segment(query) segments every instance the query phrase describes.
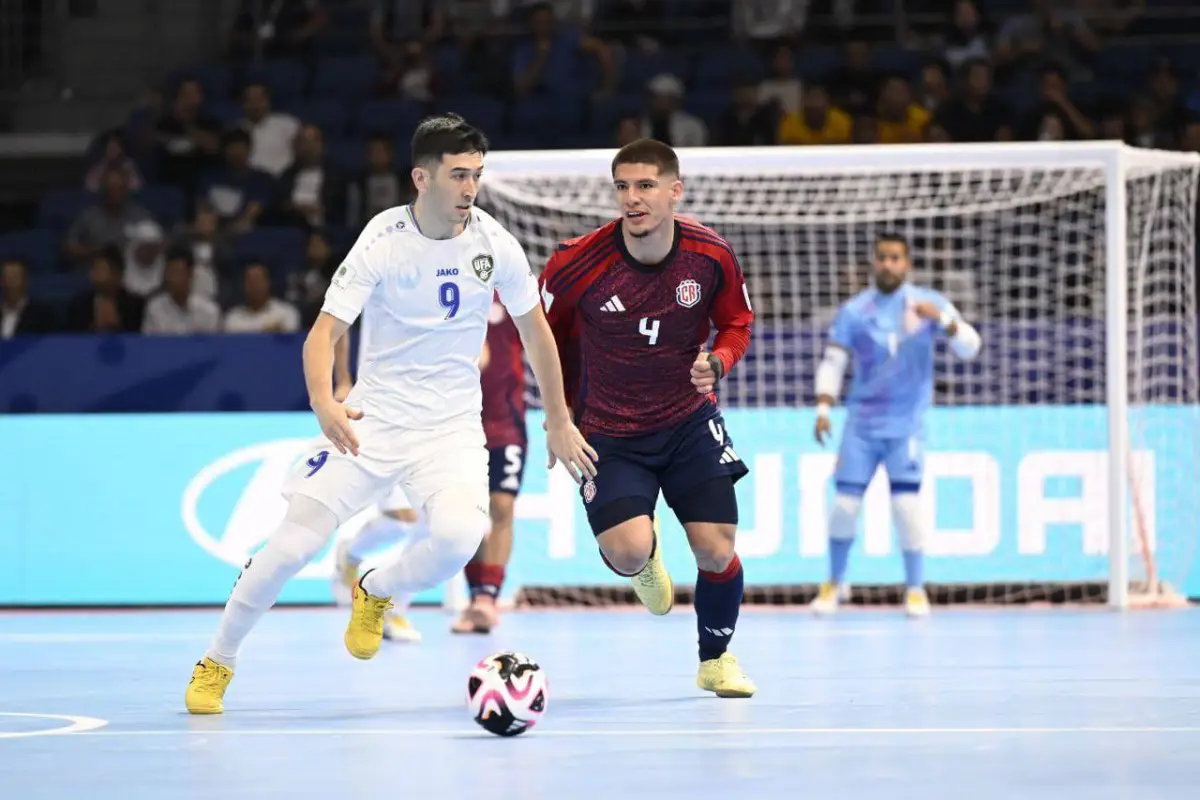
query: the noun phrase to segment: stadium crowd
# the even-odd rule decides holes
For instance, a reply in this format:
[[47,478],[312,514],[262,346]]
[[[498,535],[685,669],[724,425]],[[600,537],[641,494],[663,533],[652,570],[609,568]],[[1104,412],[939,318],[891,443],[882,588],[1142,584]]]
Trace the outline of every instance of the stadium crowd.
[[405,150],[414,124],[429,111],[454,110],[487,130],[496,149],[614,147],[650,135],[678,147],[974,142],[1017,140],[1121,139],[1138,146],[1200,151],[1200,96],[1194,94],[1200,47],[1154,44],[1156,36],[1194,32],[1200,16],[1157,19],[1143,0],[907,0],[898,14],[893,0],[570,0],[526,4],[515,0],[284,0],[247,3],[232,28],[224,61],[179,69],[119,128],[98,134],[81,184],[44,195],[36,229],[0,236],[0,338],[55,331],[112,331],[164,334],[297,331],[315,316],[330,275],[366,218],[413,197]]

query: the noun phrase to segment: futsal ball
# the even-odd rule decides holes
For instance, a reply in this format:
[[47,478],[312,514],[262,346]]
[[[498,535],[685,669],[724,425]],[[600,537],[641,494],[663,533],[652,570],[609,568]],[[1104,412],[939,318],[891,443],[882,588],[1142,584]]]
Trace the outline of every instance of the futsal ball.
[[493,734],[506,737],[519,735],[535,725],[546,711],[548,686],[545,674],[539,665],[523,654],[512,652],[502,652],[486,657],[477,664],[469,676],[467,698],[469,708],[474,720],[483,728]]

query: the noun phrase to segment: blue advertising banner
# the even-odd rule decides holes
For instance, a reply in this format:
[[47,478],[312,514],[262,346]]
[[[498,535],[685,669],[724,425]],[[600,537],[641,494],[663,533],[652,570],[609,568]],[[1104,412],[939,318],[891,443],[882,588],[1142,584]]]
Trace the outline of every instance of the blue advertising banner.
[[[242,564],[281,519],[285,505],[278,491],[285,471],[318,427],[309,413],[180,414],[159,415],[11,416],[0,418],[0,432],[8,453],[0,468],[0,605],[218,604],[224,601]],[[934,524],[928,545],[928,580],[951,583],[1097,580],[1107,575],[1105,411],[1089,407],[977,407],[937,409],[929,417],[924,502]],[[807,410],[729,410],[725,415],[737,451],[752,469],[738,487],[742,513],[739,546],[749,584],[816,583],[826,572],[826,522],[836,450],[817,446],[811,437],[813,414]],[[1128,460],[1136,483],[1136,529],[1153,548],[1164,578],[1191,596],[1200,596],[1200,572],[1195,567],[1200,498],[1194,487],[1200,461],[1196,407],[1143,407],[1130,417],[1135,446]],[[525,489],[518,501],[515,555],[510,571],[510,591],[522,585],[594,585],[620,582],[599,562],[576,488],[561,468],[547,475],[542,459],[541,419],[530,414],[531,449]],[[864,504],[863,527],[849,576],[857,584],[897,582],[902,570],[891,531],[886,481],[878,475]],[[331,550],[305,569],[285,590],[282,602],[330,602]],[[669,510],[663,517],[667,563],[682,583],[690,583],[695,566]],[[350,522],[343,534],[362,525],[373,511],[367,510]],[[438,601],[442,590],[434,590],[420,600]]]

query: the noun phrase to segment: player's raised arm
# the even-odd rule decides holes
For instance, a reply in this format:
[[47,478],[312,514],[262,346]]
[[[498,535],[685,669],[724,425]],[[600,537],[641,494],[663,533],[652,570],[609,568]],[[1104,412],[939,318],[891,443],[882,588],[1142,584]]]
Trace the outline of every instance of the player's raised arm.
[[717,382],[728,374],[741,359],[749,347],[754,316],[742,270],[734,253],[727,243],[722,243],[719,259],[722,271],[721,287],[714,299],[711,311],[711,318],[717,332],[711,354],[702,350],[692,368],[691,374],[692,382],[698,392],[705,394],[712,391]]
[[565,279],[572,262],[570,249],[563,247],[551,256],[538,279],[538,286],[543,310],[554,337],[562,370],[565,400],[569,409],[574,408],[576,396],[580,383],[579,366],[581,361],[577,349],[575,310],[571,299],[576,292],[568,291],[556,294],[565,283]]
[[932,299],[920,301],[914,304],[913,309],[918,316],[936,323],[948,340],[950,348],[958,357],[968,360],[973,359],[981,350],[982,340],[977,330],[963,319],[952,303],[940,295],[935,295]]
[[847,306],[843,305],[839,310],[830,329],[829,340],[816,373],[815,384],[815,393],[817,397],[817,418],[814,430],[814,437],[819,444],[824,446],[826,437],[831,434],[831,425],[829,413],[833,405],[837,403],[841,392],[850,357],[851,327],[853,323],[853,317]]

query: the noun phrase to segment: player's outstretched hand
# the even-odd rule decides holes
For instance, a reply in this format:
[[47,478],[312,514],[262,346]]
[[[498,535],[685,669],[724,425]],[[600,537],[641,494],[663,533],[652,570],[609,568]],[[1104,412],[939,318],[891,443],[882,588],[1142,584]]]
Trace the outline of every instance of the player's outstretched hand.
[[560,460],[577,484],[581,484],[584,478],[593,479],[597,473],[595,463],[599,456],[568,417],[562,421],[551,425],[548,421],[544,425],[547,435],[547,446],[549,453],[548,466],[551,470]]
[[832,431],[830,419],[822,415],[818,415],[814,430],[814,437],[818,444],[823,447],[825,444],[826,437],[830,436]]
[[691,381],[697,392],[701,394],[708,394],[712,393],[720,377],[714,369],[710,355],[701,349],[691,368]]
[[339,402],[331,401],[314,407],[314,411],[324,434],[340,453],[344,454],[348,452],[357,457],[359,451],[359,443],[349,420],[358,420],[363,418],[362,410],[353,409]]

